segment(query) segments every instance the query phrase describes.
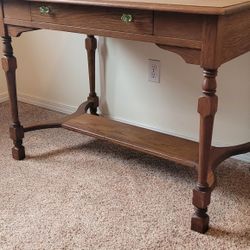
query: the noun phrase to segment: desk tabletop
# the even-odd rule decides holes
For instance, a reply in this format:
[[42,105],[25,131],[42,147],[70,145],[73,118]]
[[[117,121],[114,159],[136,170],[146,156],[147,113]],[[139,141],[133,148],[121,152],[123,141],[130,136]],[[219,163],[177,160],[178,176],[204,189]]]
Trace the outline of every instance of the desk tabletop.
[[[205,14],[209,14],[222,15],[229,14],[250,8],[250,0],[152,0],[104,0],[43,0],[42,2],[58,3],[67,3],[83,5],[108,6],[107,7],[131,8],[142,9],[146,9],[162,11],[167,11],[188,13]],[[40,0],[25,0],[23,1],[36,2],[41,2]]]

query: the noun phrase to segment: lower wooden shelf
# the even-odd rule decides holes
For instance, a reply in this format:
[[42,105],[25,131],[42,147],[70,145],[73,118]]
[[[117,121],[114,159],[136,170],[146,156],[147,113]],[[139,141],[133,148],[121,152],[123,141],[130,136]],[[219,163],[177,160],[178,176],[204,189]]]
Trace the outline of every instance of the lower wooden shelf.
[[187,166],[194,167],[198,166],[198,143],[196,142],[172,136],[146,129],[111,120],[100,116],[96,116],[87,114],[84,114],[68,120],[62,124],[63,128],[67,129],[101,139],[110,141],[114,143],[159,157],[182,164]]

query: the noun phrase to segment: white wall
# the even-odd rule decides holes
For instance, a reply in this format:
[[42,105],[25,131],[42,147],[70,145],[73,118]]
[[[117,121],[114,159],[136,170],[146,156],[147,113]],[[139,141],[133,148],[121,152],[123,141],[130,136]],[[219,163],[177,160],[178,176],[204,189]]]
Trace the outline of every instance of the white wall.
[[[105,41],[101,40],[99,51],[102,56],[100,70],[98,62],[97,77],[98,94],[101,92],[101,106],[102,112],[116,119],[138,124],[144,126],[194,139],[198,138],[198,128],[197,99],[201,93],[202,71],[198,66],[188,65],[177,55],[167,51],[162,50],[151,44],[113,39],[107,39],[105,46]],[[76,34],[48,31],[36,31],[36,32],[24,34],[13,42],[19,65],[18,76],[18,88],[22,99],[35,101],[42,104],[46,101],[51,107],[57,105],[58,109],[69,111],[78,105],[88,95],[86,56],[84,46],[84,40],[85,36]],[[250,52],[220,67],[218,81],[219,109],[216,119],[215,125],[214,144],[227,145],[250,141]],[[161,60],[161,84],[147,82],[148,58]]]
[[28,34],[23,34],[20,38],[14,39],[15,54],[18,60],[18,69],[17,73],[18,85],[18,90],[22,98],[36,98],[36,100],[43,102],[49,102],[51,106],[61,104],[62,109],[67,108],[72,111],[81,101],[83,97],[85,100],[88,93],[87,78],[87,67],[85,55],[85,50],[83,46],[85,36],[61,32],[43,31],[38,31]]

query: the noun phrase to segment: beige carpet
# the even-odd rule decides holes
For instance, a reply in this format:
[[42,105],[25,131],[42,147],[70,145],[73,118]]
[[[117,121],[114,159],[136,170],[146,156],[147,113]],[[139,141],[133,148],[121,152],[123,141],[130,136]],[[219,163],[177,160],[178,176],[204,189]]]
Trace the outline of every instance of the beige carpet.
[[[201,235],[190,230],[190,217],[193,212],[193,207],[191,203],[192,189],[195,184],[194,171],[154,157],[132,151],[78,134],[61,129],[52,129],[26,134],[25,141],[27,156],[26,160],[19,162],[12,160],[10,153],[11,143],[7,135],[8,103],[0,104],[0,249],[25,249],[29,250],[42,249],[103,249],[107,250],[138,249],[250,249],[250,164],[245,163],[234,160],[227,160],[217,169],[218,185],[212,196],[212,202],[209,208],[209,214],[211,218],[211,230],[205,235]],[[26,104],[20,104],[20,114],[23,121],[29,122],[37,119],[44,120],[60,114]]]

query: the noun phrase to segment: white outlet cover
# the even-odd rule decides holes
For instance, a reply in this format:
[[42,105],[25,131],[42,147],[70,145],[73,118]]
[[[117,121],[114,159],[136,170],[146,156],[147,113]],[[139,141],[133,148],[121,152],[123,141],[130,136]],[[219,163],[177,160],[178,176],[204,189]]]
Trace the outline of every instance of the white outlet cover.
[[149,60],[148,76],[148,80],[151,82],[160,83],[160,61],[158,60],[149,59],[148,62]]

